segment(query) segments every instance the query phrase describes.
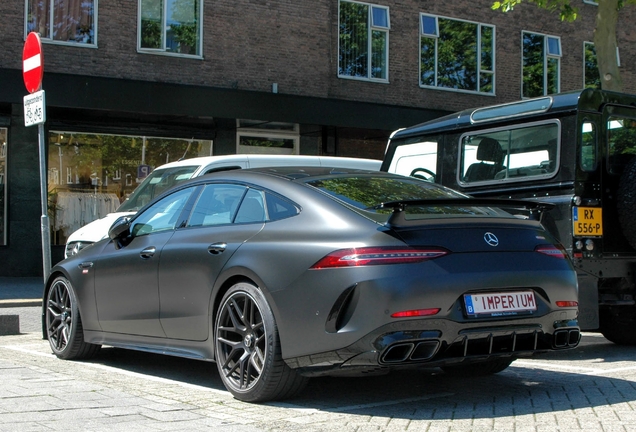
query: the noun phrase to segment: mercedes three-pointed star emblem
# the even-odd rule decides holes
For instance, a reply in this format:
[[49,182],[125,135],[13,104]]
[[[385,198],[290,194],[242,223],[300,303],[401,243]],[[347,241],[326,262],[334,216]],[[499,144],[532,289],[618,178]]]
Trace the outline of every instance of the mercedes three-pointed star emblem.
[[495,247],[499,245],[499,239],[494,234],[490,232],[486,232],[484,235],[484,239],[488,245]]

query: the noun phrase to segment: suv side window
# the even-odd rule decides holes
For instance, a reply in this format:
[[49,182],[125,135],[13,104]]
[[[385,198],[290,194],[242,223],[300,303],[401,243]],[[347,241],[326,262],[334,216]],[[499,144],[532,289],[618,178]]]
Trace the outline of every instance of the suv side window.
[[431,181],[435,181],[437,165],[438,141],[430,138],[426,140],[402,145],[396,148],[388,171],[407,176],[411,176],[425,180]]
[[534,123],[503,129],[471,132],[462,136],[460,142],[460,151],[458,177],[459,184],[467,186],[489,182],[525,181],[531,179],[552,177],[559,167],[560,124],[557,120],[548,122]]

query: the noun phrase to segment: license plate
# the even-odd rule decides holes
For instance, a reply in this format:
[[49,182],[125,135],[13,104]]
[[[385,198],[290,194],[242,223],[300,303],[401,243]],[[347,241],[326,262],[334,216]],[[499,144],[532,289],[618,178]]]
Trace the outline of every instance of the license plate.
[[468,315],[472,317],[482,315],[496,316],[515,315],[522,313],[530,313],[538,309],[533,291],[517,291],[515,292],[504,292],[488,293],[470,294],[464,295],[465,308]]
[[573,232],[574,236],[603,236],[602,217],[602,208],[596,207],[573,207]]

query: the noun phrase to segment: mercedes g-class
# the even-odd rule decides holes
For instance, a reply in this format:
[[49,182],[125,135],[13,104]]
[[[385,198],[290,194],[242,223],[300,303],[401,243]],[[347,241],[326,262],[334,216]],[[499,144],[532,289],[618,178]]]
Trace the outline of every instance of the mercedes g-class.
[[394,132],[389,141],[381,170],[409,175],[436,182],[476,197],[489,197],[539,200],[557,205],[543,217],[543,223],[567,250],[577,272],[579,287],[579,324],[586,330],[599,330],[609,340],[619,344],[636,345],[636,95],[588,89],[579,91],[529,99],[507,104],[471,109]]

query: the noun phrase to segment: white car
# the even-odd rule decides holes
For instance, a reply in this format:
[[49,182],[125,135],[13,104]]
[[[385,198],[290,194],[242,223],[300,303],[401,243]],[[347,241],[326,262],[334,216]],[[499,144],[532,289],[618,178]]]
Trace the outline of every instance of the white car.
[[323,156],[281,155],[252,155],[244,154],[193,158],[169,163],[157,168],[139,185],[114,213],[110,213],[100,219],[93,221],[72,233],[67,240],[65,250],[65,259],[76,254],[85,247],[106,237],[113,222],[119,217],[134,214],[153,198],[168,188],[179,182],[213,172],[226,170],[273,166],[326,166],[340,168],[352,168],[372,170],[379,170],[382,161],[370,159]]

